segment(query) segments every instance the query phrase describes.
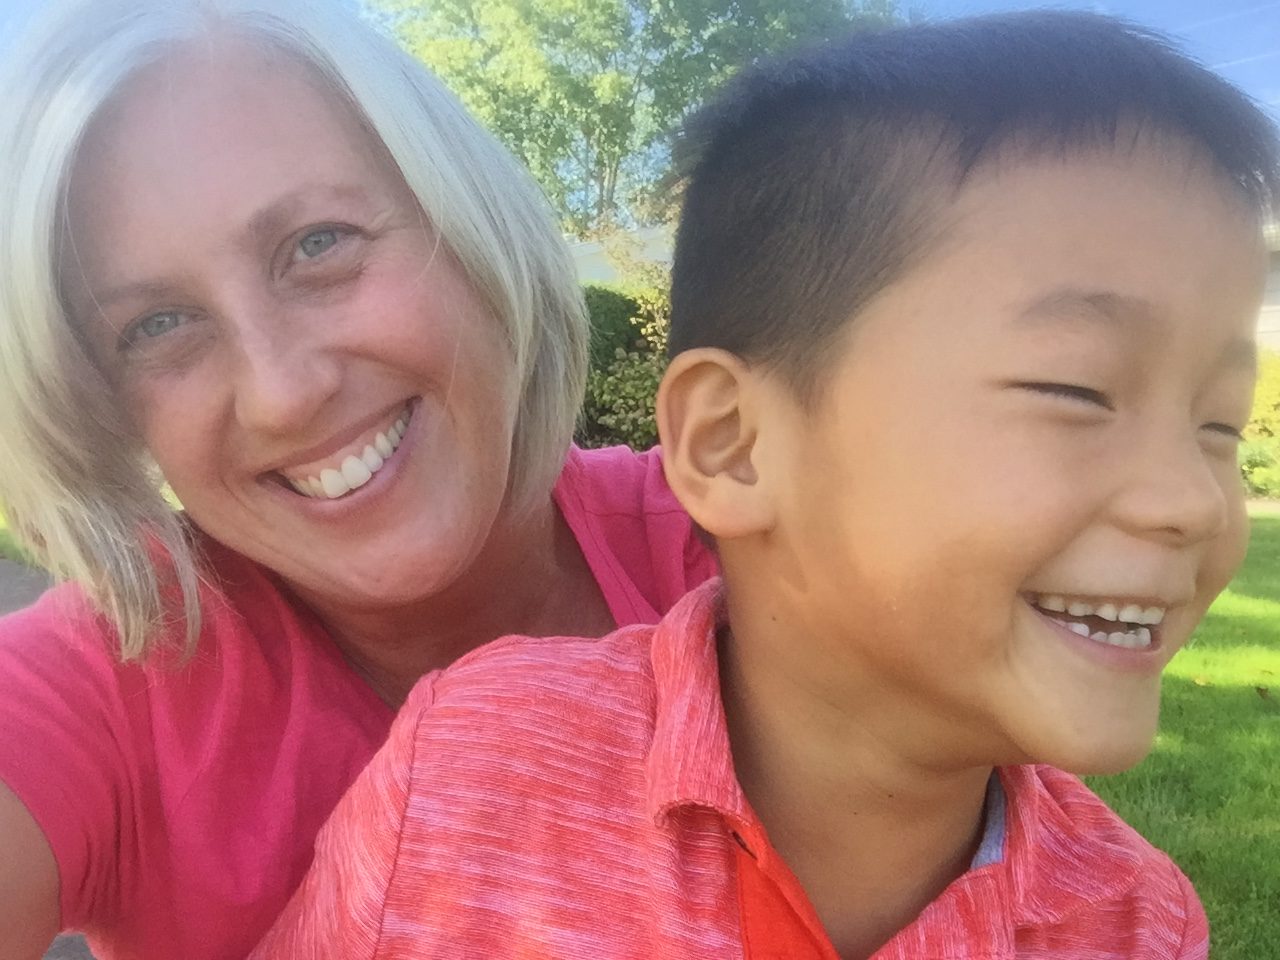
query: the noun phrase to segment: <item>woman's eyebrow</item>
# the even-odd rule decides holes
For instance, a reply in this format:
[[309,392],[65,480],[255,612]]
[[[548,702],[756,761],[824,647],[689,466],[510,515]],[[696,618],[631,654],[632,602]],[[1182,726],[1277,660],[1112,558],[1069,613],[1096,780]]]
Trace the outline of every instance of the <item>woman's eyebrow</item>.
[[147,281],[127,282],[98,291],[87,285],[69,297],[69,307],[74,320],[81,323],[88,316],[105,314],[107,310],[123,302],[140,301],[158,302],[172,299],[176,290],[172,285],[163,281]]
[[292,226],[302,211],[318,202],[336,202],[349,206],[355,204],[368,204],[371,198],[368,190],[361,186],[345,184],[305,184],[282,195],[251,215],[243,232],[244,238],[250,242],[273,238]]

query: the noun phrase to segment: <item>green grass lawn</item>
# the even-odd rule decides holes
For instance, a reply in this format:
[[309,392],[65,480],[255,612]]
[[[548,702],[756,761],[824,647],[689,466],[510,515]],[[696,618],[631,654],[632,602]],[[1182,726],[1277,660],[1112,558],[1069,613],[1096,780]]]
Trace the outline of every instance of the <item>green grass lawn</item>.
[[1090,785],[1130,823],[1174,858],[1193,881],[1205,904],[1212,928],[1214,960],[1249,960],[1280,956],[1280,509],[1261,506],[1253,511],[1253,537],[1247,562],[1229,590],[1216,603],[1190,645],[1175,658],[1165,677],[1161,730],[1152,755],[1136,769],[1116,777],[1092,778]]

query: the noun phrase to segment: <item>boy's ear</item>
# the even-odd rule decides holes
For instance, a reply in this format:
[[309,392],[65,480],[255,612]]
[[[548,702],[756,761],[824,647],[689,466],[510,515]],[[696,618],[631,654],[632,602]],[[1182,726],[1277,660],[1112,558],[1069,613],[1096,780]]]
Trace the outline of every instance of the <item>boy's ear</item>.
[[681,353],[672,360],[657,393],[656,418],[663,451],[665,475],[674,494],[698,525],[718,539],[726,540],[767,531],[773,524],[772,504],[754,460],[757,450],[759,402],[758,375],[737,356],[717,348],[698,348]]

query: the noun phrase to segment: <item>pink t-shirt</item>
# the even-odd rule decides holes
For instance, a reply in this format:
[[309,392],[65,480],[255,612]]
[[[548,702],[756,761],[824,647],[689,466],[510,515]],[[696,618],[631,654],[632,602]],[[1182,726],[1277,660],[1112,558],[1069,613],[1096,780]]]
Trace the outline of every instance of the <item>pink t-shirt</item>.
[[[223,583],[203,595],[205,618],[197,654],[191,662],[122,666],[112,657],[113,637],[74,587],[55,588],[33,607],[0,620],[0,778],[25,804],[46,834],[60,869],[63,924],[86,931],[100,960],[174,958],[201,960],[243,958],[284,906],[310,863],[315,835],[340,797],[388,734],[393,713],[351,669],[318,621],[290,601],[269,573],[210,541],[203,544]],[[619,625],[655,622],[688,589],[714,574],[714,561],[664,482],[659,454],[616,449],[571,452],[554,494]]]

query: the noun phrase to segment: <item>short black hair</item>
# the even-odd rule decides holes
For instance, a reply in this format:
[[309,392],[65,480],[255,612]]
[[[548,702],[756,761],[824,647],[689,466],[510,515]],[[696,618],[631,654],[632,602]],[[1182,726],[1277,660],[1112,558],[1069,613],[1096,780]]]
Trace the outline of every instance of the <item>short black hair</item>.
[[1115,142],[1131,127],[1170,135],[1204,156],[1264,215],[1274,212],[1280,192],[1280,152],[1275,125],[1245,94],[1175,49],[1168,40],[1127,21],[1083,12],[1031,11],[868,31],[743,70],[719,95],[689,118],[674,147],[674,169],[685,190],[672,271],[671,355],[698,346],[721,347],[747,360],[771,364],[805,399],[812,396],[833,339],[866,302],[911,267],[938,233],[939,197],[951,196],[977,166],[1013,139],[1033,153],[1069,154]]

